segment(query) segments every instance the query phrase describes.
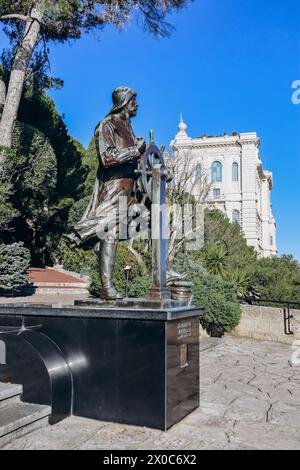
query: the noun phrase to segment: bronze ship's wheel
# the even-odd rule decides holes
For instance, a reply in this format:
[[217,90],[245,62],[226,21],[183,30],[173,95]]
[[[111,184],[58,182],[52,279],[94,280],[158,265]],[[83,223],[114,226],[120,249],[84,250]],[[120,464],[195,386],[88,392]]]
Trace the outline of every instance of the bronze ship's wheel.
[[156,145],[150,144],[146,150],[143,158],[141,172],[140,181],[142,192],[147,195],[151,202],[152,199],[151,189],[152,183],[152,179],[151,174],[153,167],[157,164],[161,164],[162,169],[165,169],[165,164],[163,156],[161,152]]

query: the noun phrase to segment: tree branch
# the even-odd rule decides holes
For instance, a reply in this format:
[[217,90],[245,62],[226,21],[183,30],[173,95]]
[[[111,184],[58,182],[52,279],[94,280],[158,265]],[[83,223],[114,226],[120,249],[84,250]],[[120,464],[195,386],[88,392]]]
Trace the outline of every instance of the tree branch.
[[27,22],[28,21],[30,20],[30,17],[24,15],[18,14],[9,14],[5,15],[2,15],[0,18],[0,20],[10,20],[15,19]]
[[140,267],[145,267],[145,264],[143,258],[139,252],[133,248],[134,238],[130,239],[128,246],[128,250],[135,256]]

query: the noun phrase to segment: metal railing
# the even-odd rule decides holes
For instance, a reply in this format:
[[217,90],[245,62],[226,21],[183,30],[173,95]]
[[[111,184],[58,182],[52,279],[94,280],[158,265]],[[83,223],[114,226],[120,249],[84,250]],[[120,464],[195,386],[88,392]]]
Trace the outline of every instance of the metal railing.
[[300,309],[300,302],[280,300],[274,299],[252,298],[244,298],[243,301],[251,305],[256,304],[264,304],[261,306],[267,306],[278,305],[283,311],[284,333],[287,335],[293,335],[294,333],[291,328],[291,319],[295,318],[291,313],[291,309]]

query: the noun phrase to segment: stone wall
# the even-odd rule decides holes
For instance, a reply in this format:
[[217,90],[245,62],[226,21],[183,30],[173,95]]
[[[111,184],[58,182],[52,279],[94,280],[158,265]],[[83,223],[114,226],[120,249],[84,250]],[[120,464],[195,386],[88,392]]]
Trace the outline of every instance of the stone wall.
[[293,317],[290,322],[291,324],[291,330],[295,333],[292,335],[286,335],[284,332],[284,316],[282,308],[265,307],[253,305],[246,305],[242,304],[242,317],[240,323],[231,334],[238,337],[246,337],[261,340],[274,341],[291,344],[296,340],[300,340],[300,310],[291,310],[290,313]]

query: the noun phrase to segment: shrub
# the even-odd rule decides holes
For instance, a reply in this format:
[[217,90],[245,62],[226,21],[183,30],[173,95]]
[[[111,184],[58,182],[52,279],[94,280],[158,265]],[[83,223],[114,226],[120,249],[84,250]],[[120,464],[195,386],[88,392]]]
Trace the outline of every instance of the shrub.
[[148,261],[147,257],[144,257],[143,264],[139,264],[136,258],[128,249],[128,241],[118,243],[118,248],[115,268],[114,279],[116,287],[119,292],[124,292],[125,290],[126,279],[125,276],[125,266],[131,266],[130,275],[130,284],[131,290],[129,293],[134,291],[133,285],[148,273],[148,267],[147,263]]
[[254,286],[250,277],[249,273],[238,269],[235,269],[225,273],[224,277],[226,281],[227,281],[233,286],[237,293],[239,299],[242,300],[249,297],[254,298],[259,297],[259,293],[255,285]]
[[187,273],[190,280],[195,277],[199,275],[208,275],[207,270],[203,266],[199,260],[195,259],[192,254],[183,253],[179,253],[176,257],[174,262],[171,268],[179,273]]
[[27,271],[30,264],[30,251],[23,247],[23,243],[19,242],[8,245],[0,244],[0,290],[2,294],[9,292],[13,292],[24,286],[28,283],[28,276]]
[[90,294],[96,297],[99,297],[100,295],[101,288],[100,273],[99,259],[95,256],[92,263],[90,267],[90,281],[89,290]]
[[[128,241],[118,243],[118,249],[116,259],[114,275],[114,280],[116,288],[120,293],[124,293],[126,283],[125,268],[127,265],[131,266],[129,287],[128,292],[129,297],[144,297],[147,293],[151,285],[151,277],[149,273],[149,264],[150,262],[149,255],[143,257],[145,263],[139,264],[136,258],[128,249]],[[94,253],[92,249],[85,250],[80,248],[70,249],[64,241],[61,241],[56,256],[62,263],[65,269],[84,275],[90,276],[90,283],[89,290],[92,295],[99,296],[101,288],[100,273],[99,259]]]
[[95,255],[92,249],[86,250],[79,248],[70,249],[64,241],[61,241],[59,245],[59,252],[58,257],[61,261],[65,269],[71,271],[76,272],[82,275],[90,275],[91,271],[94,267],[95,261]]
[[208,327],[208,331],[216,326],[220,333],[227,332],[231,332],[239,323],[241,316],[241,308],[236,296],[236,292],[231,284],[219,277],[211,275],[193,277],[194,286],[193,291],[193,303],[205,307],[205,319],[203,322],[203,326]]
[[208,244],[203,247],[202,253],[202,260],[208,272],[215,275],[224,276],[226,272],[227,253],[223,245],[216,245]]
[[[144,263],[139,264],[136,258],[128,249],[128,242],[121,242],[119,241],[114,274],[114,280],[116,288],[120,293],[124,293],[126,284],[125,268],[127,265],[131,266],[128,294],[129,297],[144,297],[147,293],[151,285],[151,277],[149,273],[149,260],[147,256],[144,257]],[[90,291],[92,295],[100,296],[99,295],[101,287],[99,262],[95,257],[90,269],[90,276],[91,280],[90,285]]]
[[137,298],[141,297],[143,298],[147,297],[150,288],[152,284],[152,276],[149,272],[144,275],[136,278],[131,281],[129,285],[128,296],[133,298]]
[[173,267],[176,271],[188,273],[187,280],[194,282],[193,295],[193,304],[205,307],[205,320],[201,323],[211,331],[217,327],[220,333],[232,331],[239,323],[241,314],[241,309],[237,299],[237,294],[235,289],[232,284],[217,276],[208,273],[199,261],[194,259],[191,254],[183,253],[179,253],[176,258]]

